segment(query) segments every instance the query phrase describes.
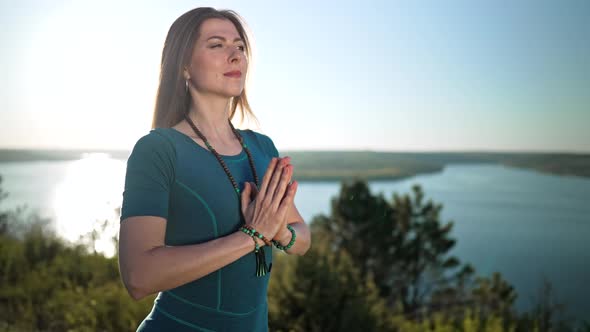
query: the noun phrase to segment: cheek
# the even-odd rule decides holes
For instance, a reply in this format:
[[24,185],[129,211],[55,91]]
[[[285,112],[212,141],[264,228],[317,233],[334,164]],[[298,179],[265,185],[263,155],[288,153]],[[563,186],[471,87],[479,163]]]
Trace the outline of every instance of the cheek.
[[193,60],[192,65],[192,69],[193,81],[201,83],[204,83],[219,80],[222,75],[220,72],[221,65],[217,59],[210,58],[204,57],[198,57]]

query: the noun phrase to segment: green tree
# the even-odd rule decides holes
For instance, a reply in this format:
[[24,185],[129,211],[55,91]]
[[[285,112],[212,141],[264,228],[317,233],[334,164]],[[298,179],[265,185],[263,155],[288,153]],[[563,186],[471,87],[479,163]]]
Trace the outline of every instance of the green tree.
[[[128,294],[120,281],[117,258],[108,258],[96,253],[89,246],[80,244],[76,245],[68,244],[54,234],[49,227],[49,222],[30,212],[24,207],[9,211],[0,211],[1,230],[0,235],[0,331],[125,331],[134,330],[143,317],[150,311],[154,295],[136,303]],[[7,195],[0,189],[0,200]]]
[[388,203],[381,194],[375,196],[371,194],[367,183],[357,180],[350,183],[343,183],[340,195],[332,200],[332,215],[315,218],[314,222],[320,228],[332,235],[335,248],[345,250],[364,274],[373,276],[381,295],[391,307],[400,303],[406,315],[412,315],[417,318],[441,307],[442,303],[435,303],[431,301],[432,294],[448,289],[455,289],[454,303],[445,302],[443,306],[461,305],[474,270],[470,265],[461,265],[457,258],[447,254],[454,245],[456,240],[450,238],[453,222],[442,224],[439,217],[442,206],[431,201],[424,202],[424,195],[420,187],[416,185],[412,189],[413,196],[394,194],[392,204]]
[[334,250],[327,234],[318,231],[313,233],[313,245],[306,255],[302,257],[288,256],[280,253],[275,256],[273,274],[269,288],[269,309],[270,331],[304,331],[308,332],[351,331],[394,331],[390,308],[386,306],[384,300],[380,298],[376,286],[370,278],[364,278],[355,263],[346,251]]
[[[0,235],[5,234],[8,228],[8,213],[2,210],[0,210]],[[0,176],[0,205],[2,202],[8,195],[7,193],[3,191],[2,186],[3,179],[1,175]]]
[[[544,287],[532,312],[518,315],[511,311],[516,295],[513,288],[498,273],[489,278],[478,277],[471,281],[472,269],[467,264],[461,268],[458,260],[445,256],[455,242],[448,235],[453,223],[440,225],[438,221],[439,206],[422,202],[422,191],[415,186],[413,197],[395,195],[391,204],[380,196],[371,195],[365,183],[344,184],[340,195],[333,200],[332,216],[318,216],[311,224],[313,240],[311,250],[303,257],[276,254],[269,291],[269,316],[271,331],[437,331],[491,332],[566,331],[589,332],[590,326],[586,321],[577,330],[560,320],[557,314],[562,306],[553,300],[551,287]],[[93,250],[92,241],[75,245],[66,243],[47,228],[49,222],[23,208],[12,211],[0,211],[0,331],[127,331],[135,329],[151,308],[155,295],[136,303],[126,292],[119,278],[117,257],[107,258]],[[0,203],[6,195],[0,188]],[[416,296],[417,290],[427,295]],[[417,302],[416,310],[410,308]]]

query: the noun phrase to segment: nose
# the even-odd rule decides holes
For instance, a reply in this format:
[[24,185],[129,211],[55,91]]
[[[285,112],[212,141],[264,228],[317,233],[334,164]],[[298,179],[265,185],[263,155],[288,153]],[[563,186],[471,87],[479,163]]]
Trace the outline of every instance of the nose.
[[229,58],[229,62],[232,63],[238,63],[244,60],[243,58],[244,56],[242,52],[238,49],[234,49],[231,53]]

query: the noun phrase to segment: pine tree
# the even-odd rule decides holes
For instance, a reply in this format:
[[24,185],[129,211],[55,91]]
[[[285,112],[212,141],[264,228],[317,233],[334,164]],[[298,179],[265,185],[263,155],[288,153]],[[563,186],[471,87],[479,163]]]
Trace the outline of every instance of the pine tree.
[[[424,202],[424,195],[420,187],[416,185],[412,189],[412,196],[394,194],[392,202],[388,203],[381,194],[375,195],[371,194],[367,183],[357,180],[350,183],[343,183],[339,196],[332,200],[332,216],[321,216],[315,219],[316,227],[332,235],[335,248],[346,250],[363,274],[373,276],[381,295],[386,298],[390,307],[400,304],[407,315],[419,318],[438,308],[440,304],[430,302],[432,294],[449,288],[456,289],[465,287],[475,271],[470,265],[461,265],[458,258],[447,255],[456,242],[449,236],[454,223],[450,222],[444,224],[440,222],[440,213],[442,206],[431,201]],[[464,291],[456,291],[452,300],[461,302]],[[446,307],[457,303],[444,303]]]

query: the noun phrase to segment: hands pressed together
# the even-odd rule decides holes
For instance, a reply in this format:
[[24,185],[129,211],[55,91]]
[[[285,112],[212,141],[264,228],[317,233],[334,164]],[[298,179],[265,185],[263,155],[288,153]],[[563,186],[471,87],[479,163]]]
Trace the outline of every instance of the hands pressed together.
[[290,233],[286,227],[288,212],[293,204],[298,185],[296,181],[291,182],[293,171],[293,167],[290,163],[290,157],[274,158],[270,162],[262,181],[261,187],[257,189],[255,184],[250,182],[245,183],[241,196],[241,208],[246,224],[252,227],[269,239],[280,241],[286,237],[290,237]]

